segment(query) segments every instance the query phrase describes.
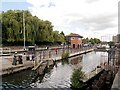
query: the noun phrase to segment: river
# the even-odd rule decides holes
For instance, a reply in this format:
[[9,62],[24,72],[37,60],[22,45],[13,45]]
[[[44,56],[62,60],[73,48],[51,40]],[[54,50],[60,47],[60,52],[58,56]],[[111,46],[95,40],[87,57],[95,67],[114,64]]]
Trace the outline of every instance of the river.
[[70,88],[70,83],[71,85],[70,79],[73,72],[75,68],[81,67],[83,72],[87,73],[92,71],[93,70],[99,65],[100,65],[100,63],[107,61],[107,53],[105,52],[91,52],[86,54],[85,54],[74,57],[69,59],[68,62],[61,62],[63,61],[56,62],[56,65],[50,69],[48,69],[44,75],[39,75],[33,82],[33,76],[35,73],[33,71],[29,70],[22,71],[18,73],[16,73],[12,75],[4,76],[3,75],[2,80],[3,84],[5,82],[19,86],[24,86],[22,87],[30,86],[36,88],[34,87],[39,88]]

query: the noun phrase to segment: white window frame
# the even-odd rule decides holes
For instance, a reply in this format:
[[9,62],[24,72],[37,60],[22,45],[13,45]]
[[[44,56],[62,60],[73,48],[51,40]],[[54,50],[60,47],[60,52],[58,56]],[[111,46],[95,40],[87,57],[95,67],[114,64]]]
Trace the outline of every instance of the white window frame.
[[71,40],[74,40],[76,38],[72,37],[71,36]]

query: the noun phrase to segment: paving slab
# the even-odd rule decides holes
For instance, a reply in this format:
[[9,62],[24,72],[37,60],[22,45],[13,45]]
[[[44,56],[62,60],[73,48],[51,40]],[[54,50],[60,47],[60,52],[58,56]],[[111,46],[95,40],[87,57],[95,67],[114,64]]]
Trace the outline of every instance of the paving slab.
[[120,69],[119,67],[118,73],[117,73],[113,82],[113,84],[111,90],[120,90]]
[[29,68],[32,68],[34,65],[35,64],[31,61],[27,61],[23,60],[23,64],[12,65],[12,57],[10,58],[9,56],[9,59],[7,58],[0,57],[0,75],[10,74],[16,72]]

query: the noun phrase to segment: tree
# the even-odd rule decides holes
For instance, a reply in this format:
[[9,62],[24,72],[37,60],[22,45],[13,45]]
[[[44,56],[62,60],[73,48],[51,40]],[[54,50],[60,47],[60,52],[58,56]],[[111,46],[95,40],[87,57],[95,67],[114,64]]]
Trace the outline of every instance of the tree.
[[88,38],[84,38],[82,42],[84,43],[88,43],[89,41],[89,39]]
[[96,43],[97,44],[101,42],[100,39],[94,38],[89,38],[91,39],[87,38],[84,38],[83,41],[83,43],[89,43],[90,41],[91,44],[95,44]]
[[58,31],[53,31],[53,26],[51,22],[47,20],[42,20],[35,16],[31,16],[33,15],[28,11],[20,10],[7,10],[9,11],[3,12],[1,13],[3,21],[2,22],[2,34],[3,44],[5,43],[3,42],[9,43],[13,43],[14,46],[17,43],[21,42],[23,44],[24,39],[23,22],[23,14],[24,12],[25,26],[25,32],[26,44],[30,43],[31,44],[35,44],[35,43],[39,44],[44,43],[44,44],[49,43],[59,43],[57,42],[61,43],[64,42],[64,34],[63,32],[59,33]]
[[64,36],[65,36],[64,32],[62,30],[60,34]]
[[90,44],[95,44],[95,40],[92,38],[88,41],[92,43]]
[[116,44],[112,41],[111,41],[109,43],[108,41],[108,45],[110,46],[110,48]]

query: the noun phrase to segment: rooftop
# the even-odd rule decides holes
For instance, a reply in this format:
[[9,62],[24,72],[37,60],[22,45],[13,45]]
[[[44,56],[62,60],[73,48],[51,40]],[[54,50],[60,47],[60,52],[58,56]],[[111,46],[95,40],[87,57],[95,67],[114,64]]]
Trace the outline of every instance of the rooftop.
[[72,33],[69,33],[71,34],[66,36],[77,37],[83,38],[84,37],[78,34]]

